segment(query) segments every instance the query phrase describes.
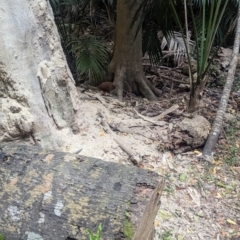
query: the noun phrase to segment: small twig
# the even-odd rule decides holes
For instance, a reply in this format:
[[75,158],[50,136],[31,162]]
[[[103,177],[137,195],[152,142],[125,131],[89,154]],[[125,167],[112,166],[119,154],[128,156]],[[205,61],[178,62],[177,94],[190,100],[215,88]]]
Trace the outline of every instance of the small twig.
[[186,81],[174,79],[164,75],[162,73],[160,74],[158,70],[158,69],[155,68],[154,71],[154,73],[158,75],[159,78],[163,78],[169,81],[174,82],[186,84],[188,84],[188,82]]
[[179,80],[171,78],[167,76],[161,74],[161,78],[163,78],[169,81],[180,83],[187,84],[189,84],[187,81]]
[[79,149],[79,150],[75,152],[75,154],[79,154],[82,150],[83,149]]
[[174,88],[173,80],[171,83],[170,95],[172,98],[173,86]]
[[227,203],[223,201],[224,204],[230,208],[240,211],[240,207],[237,207],[230,205]]
[[135,153],[125,144],[123,142],[120,137],[115,134],[112,130],[110,126],[100,110],[98,110],[98,114],[102,119],[102,123],[106,128],[107,131],[111,134],[113,138],[122,150],[129,155],[131,164],[135,165],[139,165],[141,161],[140,162],[140,158],[138,158],[136,153]]
[[107,104],[104,98],[98,94],[85,93],[85,94],[94,98],[100,101],[103,105],[105,107],[108,109],[109,109],[109,104]]
[[164,126],[166,123],[162,121],[163,122],[153,120],[153,119],[146,117],[136,111],[136,109],[134,109],[134,110],[138,116],[142,118],[144,120],[154,124],[155,125],[160,126]]
[[177,105],[174,105],[168,109],[164,111],[159,115],[152,118],[154,120],[159,120],[163,118],[165,118],[163,117],[170,113],[178,109],[179,107],[179,105],[175,104]]
[[[138,127],[145,128],[151,126],[155,126],[153,125],[142,125],[136,126],[124,127],[120,125],[121,126],[116,126],[112,124],[109,124],[112,129],[113,127],[113,129],[122,133],[126,133],[134,135],[136,135],[136,133],[130,129],[133,128]],[[138,132],[137,135],[140,135],[144,137],[153,141],[157,141],[157,139],[155,138],[150,137]],[[148,132],[152,130],[148,129],[147,132],[148,130]]]

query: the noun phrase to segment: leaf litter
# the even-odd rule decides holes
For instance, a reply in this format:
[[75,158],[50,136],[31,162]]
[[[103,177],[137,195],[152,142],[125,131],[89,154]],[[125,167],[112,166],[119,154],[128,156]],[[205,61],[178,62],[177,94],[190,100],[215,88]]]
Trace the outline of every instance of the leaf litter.
[[[221,95],[221,89],[215,88],[207,88],[204,92],[204,108],[192,115],[186,112],[189,93],[184,92],[167,92],[156,102],[148,102],[147,100],[127,95],[124,103],[120,102],[112,96],[102,94],[94,91],[86,92],[79,88],[82,108],[86,115],[90,128],[75,138],[69,135],[69,144],[65,148],[72,152],[82,148],[81,154],[86,155],[124,164],[133,165],[155,171],[167,181],[162,195],[160,208],[154,223],[155,229],[155,240],[169,240],[173,239],[196,240],[200,239],[209,240],[215,240],[236,239],[240,238],[240,170],[239,149],[240,125],[238,112],[240,105],[240,94],[233,92],[228,106],[226,122],[215,152],[215,158],[212,163],[206,162],[201,158],[201,148],[191,144],[192,135],[177,127],[185,118],[192,119],[197,115],[204,116],[208,121],[212,122],[216,112],[219,99]],[[227,134],[232,131],[232,135]]]

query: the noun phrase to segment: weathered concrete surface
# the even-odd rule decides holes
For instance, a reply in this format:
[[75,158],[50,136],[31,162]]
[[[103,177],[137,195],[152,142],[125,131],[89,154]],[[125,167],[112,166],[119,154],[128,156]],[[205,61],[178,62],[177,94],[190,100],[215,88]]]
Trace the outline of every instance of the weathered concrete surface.
[[21,239],[56,240],[74,239],[81,240],[88,239],[87,230],[96,232],[97,226],[101,223],[103,227],[102,236],[103,240],[122,239],[128,239],[126,235],[133,229],[134,234],[131,239],[143,240],[150,239],[153,228],[153,222],[159,207],[159,201],[164,182],[156,173],[134,167],[117,164],[77,155],[65,153],[45,151],[37,147],[9,144],[0,147],[0,233],[4,234],[9,240],[17,240]]

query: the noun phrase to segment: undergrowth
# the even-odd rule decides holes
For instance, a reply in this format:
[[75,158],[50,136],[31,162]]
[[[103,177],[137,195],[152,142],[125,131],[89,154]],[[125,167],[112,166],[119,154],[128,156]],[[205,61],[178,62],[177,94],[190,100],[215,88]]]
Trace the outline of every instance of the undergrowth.
[[5,240],[5,238],[1,233],[0,236],[0,240]]
[[239,166],[240,164],[240,144],[239,140],[240,128],[240,123],[236,121],[234,124],[231,124],[226,131],[227,144],[228,146],[226,150],[226,154],[224,159],[227,164],[231,166]]
[[102,229],[102,225],[100,223],[97,230],[97,233],[96,234],[92,233],[89,229],[88,232],[89,236],[89,240],[100,240],[101,238]]
[[158,231],[157,234],[158,240],[173,240],[174,238],[173,237],[172,230],[165,230],[161,235]]

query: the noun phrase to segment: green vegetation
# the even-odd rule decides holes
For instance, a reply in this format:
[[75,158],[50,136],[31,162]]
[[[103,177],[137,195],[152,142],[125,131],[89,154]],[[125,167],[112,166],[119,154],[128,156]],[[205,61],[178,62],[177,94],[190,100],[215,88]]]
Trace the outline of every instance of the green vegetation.
[[123,231],[126,238],[127,237],[128,239],[132,239],[132,238],[134,234],[134,230],[133,225],[127,218],[124,222],[124,227]]
[[175,193],[175,189],[170,185],[166,185],[163,191],[166,192],[168,193],[166,194],[174,194]]
[[[232,34],[236,21],[237,12],[236,7],[239,1],[233,0],[214,0],[208,1],[190,0],[192,1],[185,0],[185,8],[184,1],[142,0],[141,6],[133,17],[132,27],[138,20],[138,14],[140,18],[138,32],[143,28],[142,47],[135,51],[141,51],[148,54],[150,62],[154,65],[160,64],[164,59],[162,52],[167,50],[174,53],[174,62],[178,62],[179,58],[187,58],[190,70],[190,93],[189,112],[198,109],[204,88],[208,80],[209,69],[218,49],[224,42],[229,34]],[[113,76],[107,75],[110,56],[113,52],[113,45],[117,43],[114,37],[113,31],[117,32],[118,24],[116,24],[117,1],[109,0],[100,1],[82,0],[78,1],[66,0],[50,0],[54,13],[55,18],[61,37],[63,47],[66,54],[68,62],[77,83],[82,83],[85,81],[92,85],[97,85],[104,80],[110,80]],[[195,59],[197,67],[192,66],[192,59]],[[138,0],[132,0],[132,6],[137,4]]]
[[107,47],[100,41],[95,37],[90,37],[88,38],[80,39],[76,39],[71,41],[67,44],[71,49],[71,53],[75,56],[76,62],[76,69],[79,75],[88,77],[90,85],[91,84],[96,84],[96,79],[101,80],[106,76],[106,66],[108,65],[109,61],[109,56]]
[[168,230],[164,231],[161,235],[159,232],[156,233],[158,237],[159,240],[173,240],[174,238],[173,237],[172,230]]
[[233,86],[233,89],[231,89],[235,92],[239,91],[240,87],[240,76],[238,75],[236,75],[235,78]]
[[[86,0],[82,1],[62,0],[50,0],[51,5],[54,13],[55,19],[61,38],[63,48],[66,55],[69,66],[77,83],[87,81],[92,85],[98,85],[106,76],[107,67],[109,62],[109,50],[105,44],[106,36],[105,31],[108,37],[112,28],[110,23],[112,18],[111,13],[115,12],[111,9],[114,5],[113,1],[94,1]],[[105,34],[100,34],[103,30]],[[101,23],[107,23],[106,26]]]
[[0,240],[5,240],[5,238],[1,233],[0,236]]
[[165,231],[163,234],[163,240],[173,240],[172,235],[172,230],[167,230],[169,231]]
[[89,236],[89,240],[100,240],[101,238],[102,229],[102,225],[100,223],[97,230],[97,232],[98,233],[94,234],[89,230],[88,231]]
[[230,128],[226,131],[226,136],[228,141],[228,145],[227,152],[225,156],[225,162],[231,166],[238,166],[240,163],[240,146],[238,134],[239,134],[239,127],[236,122],[236,124],[231,124]]
[[[192,4],[189,4],[189,11],[191,16],[192,24],[193,35],[195,39],[195,50],[197,65],[196,80],[194,77],[194,70],[192,69],[190,51],[188,40],[190,40],[185,38],[185,33],[183,29],[183,25],[180,20],[178,13],[177,13],[174,1],[171,0],[170,3],[172,8],[173,16],[177,24],[180,29],[184,42],[186,49],[190,75],[190,94],[189,111],[192,112],[198,109],[204,88],[208,80],[208,76],[207,74],[212,63],[220,47],[226,39],[227,33],[222,41],[211,56],[212,50],[217,33],[229,0],[221,1],[223,0],[202,1],[202,5],[199,9],[199,14],[194,13],[194,10]],[[187,17],[187,10],[185,13]],[[232,26],[229,27],[232,29]]]

